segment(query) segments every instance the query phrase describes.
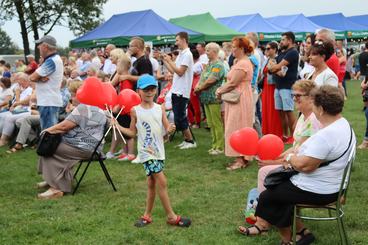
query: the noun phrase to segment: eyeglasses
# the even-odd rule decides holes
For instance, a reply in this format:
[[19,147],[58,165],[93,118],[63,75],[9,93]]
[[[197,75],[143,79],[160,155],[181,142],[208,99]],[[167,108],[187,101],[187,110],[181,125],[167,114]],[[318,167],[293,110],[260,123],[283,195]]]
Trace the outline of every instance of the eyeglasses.
[[270,50],[272,48],[268,47],[267,46],[266,50]]
[[291,95],[296,99],[298,99],[304,96],[309,96],[305,94],[295,94],[297,93]]

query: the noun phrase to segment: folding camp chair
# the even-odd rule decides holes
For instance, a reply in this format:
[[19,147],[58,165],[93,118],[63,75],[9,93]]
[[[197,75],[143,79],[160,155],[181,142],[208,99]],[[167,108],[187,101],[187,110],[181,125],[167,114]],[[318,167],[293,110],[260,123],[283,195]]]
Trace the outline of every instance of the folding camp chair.
[[[96,146],[94,150],[89,159],[80,160],[79,165],[74,175],[74,179],[76,179],[77,183],[73,191],[73,195],[75,194],[79,187],[81,182],[83,179],[90,165],[93,161],[98,161],[103,172],[107,180],[111,185],[114,191],[117,191],[109,173],[104,162],[105,159],[106,161],[106,156],[101,152],[98,149],[105,137],[103,136]],[[84,162],[88,162],[87,163],[78,181],[77,176],[77,175],[81,167]],[[104,134],[105,136],[105,131]]]
[[[338,228],[341,242],[341,244],[349,244],[348,238],[345,229],[343,222],[343,218],[344,214],[343,207],[345,205],[347,192],[350,181],[351,171],[353,163],[355,158],[355,153],[356,149],[354,145],[354,149],[350,152],[348,163],[345,168],[339,190],[337,200],[331,204],[319,206],[320,205],[308,205],[298,204],[294,206],[293,225],[293,231],[292,229],[293,237],[293,244],[296,244],[296,220],[297,218],[305,220],[324,221],[328,221],[337,220],[338,224]],[[328,210],[328,217],[324,217],[306,216],[301,215],[301,209],[309,209]]]

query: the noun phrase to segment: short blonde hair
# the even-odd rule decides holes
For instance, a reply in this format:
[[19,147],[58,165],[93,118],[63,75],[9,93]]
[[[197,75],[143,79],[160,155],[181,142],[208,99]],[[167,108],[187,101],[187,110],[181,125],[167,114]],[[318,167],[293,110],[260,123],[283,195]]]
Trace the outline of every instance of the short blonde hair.
[[72,93],[76,93],[78,89],[82,86],[83,82],[83,81],[78,80],[74,80],[70,82],[68,88],[69,92]]
[[117,49],[113,49],[110,53],[110,57],[112,57],[116,59],[120,59],[122,55],[123,56],[125,54],[124,50],[119,48],[115,48]]
[[314,81],[310,80],[297,80],[292,87],[293,90],[299,90],[303,91],[306,95],[310,95],[312,90],[317,87],[316,83]]

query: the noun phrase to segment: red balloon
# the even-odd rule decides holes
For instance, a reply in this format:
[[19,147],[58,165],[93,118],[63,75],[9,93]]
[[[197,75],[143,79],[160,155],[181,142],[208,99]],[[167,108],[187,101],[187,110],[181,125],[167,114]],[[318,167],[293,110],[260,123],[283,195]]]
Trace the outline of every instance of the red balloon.
[[284,144],[282,140],[277,136],[272,134],[269,134],[265,135],[259,140],[258,145],[258,155],[261,160],[274,160],[278,157],[280,156],[284,149]]
[[101,96],[102,101],[102,105],[106,110],[106,104],[110,109],[110,107],[112,108],[116,105],[117,105],[118,100],[118,96],[116,91],[112,84],[108,82],[104,83],[102,83],[102,90],[98,96]]
[[124,108],[122,112],[122,114],[128,114],[132,108],[133,107],[140,104],[141,103],[141,99],[139,95],[134,91],[130,89],[125,89],[121,91],[118,96],[118,103],[121,107],[124,106]]
[[82,86],[77,90],[76,96],[79,102],[87,105],[96,106],[100,106],[102,103],[102,97],[100,96],[102,89],[102,82],[96,77],[88,77],[84,82]]
[[229,141],[232,148],[239,153],[243,155],[247,155],[251,156],[257,154],[258,138],[258,133],[253,128],[247,127],[236,131],[231,134],[230,139]]

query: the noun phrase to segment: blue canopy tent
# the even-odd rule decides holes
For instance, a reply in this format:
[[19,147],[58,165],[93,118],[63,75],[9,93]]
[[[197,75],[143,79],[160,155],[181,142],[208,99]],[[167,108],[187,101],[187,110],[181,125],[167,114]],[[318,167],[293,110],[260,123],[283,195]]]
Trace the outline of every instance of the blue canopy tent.
[[266,19],[266,20],[275,25],[288,30],[291,31],[295,32],[297,41],[298,40],[302,40],[305,38],[305,34],[309,33],[313,33],[318,29],[324,28],[314,23],[302,14],[297,14],[293,15],[283,15],[267,18]]
[[359,16],[355,16],[347,17],[347,19],[353,22],[367,27],[366,31],[357,31],[347,32],[349,38],[350,34],[352,39],[359,38],[367,39],[368,37],[368,15],[357,15]]
[[248,15],[241,15],[228,17],[218,18],[217,20],[222,24],[230,28],[239,32],[245,33],[252,32],[257,32],[259,35],[260,41],[268,41],[276,39],[279,39],[281,33],[286,31],[286,30],[271,23],[266,20],[259,14],[252,14]]
[[309,19],[315,23],[326,28],[338,30],[347,32],[346,33],[346,37],[349,38],[355,38],[359,37],[363,32],[367,33],[368,29],[368,27],[354,22],[345,17],[342,13],[334,13],[336,14],[331,14],[315,16],[308,17],[308,20]]
[[111,43],[120,46],[125,46],[129,44],[131,37],[138,36],[142,37],[146,41],[151,41],[154,45],[160,44],[175,43],[175,34],[182,31],[188,32],[189,36],[199,36],[201,34],[175,25],[167,21],[151,10],[145,10],[143,11],[130,12],[111,16],[110,19],[93,30],[78,38],[71,41],[70,43],[70,47],[75,48],[84,48],[102,46]]

